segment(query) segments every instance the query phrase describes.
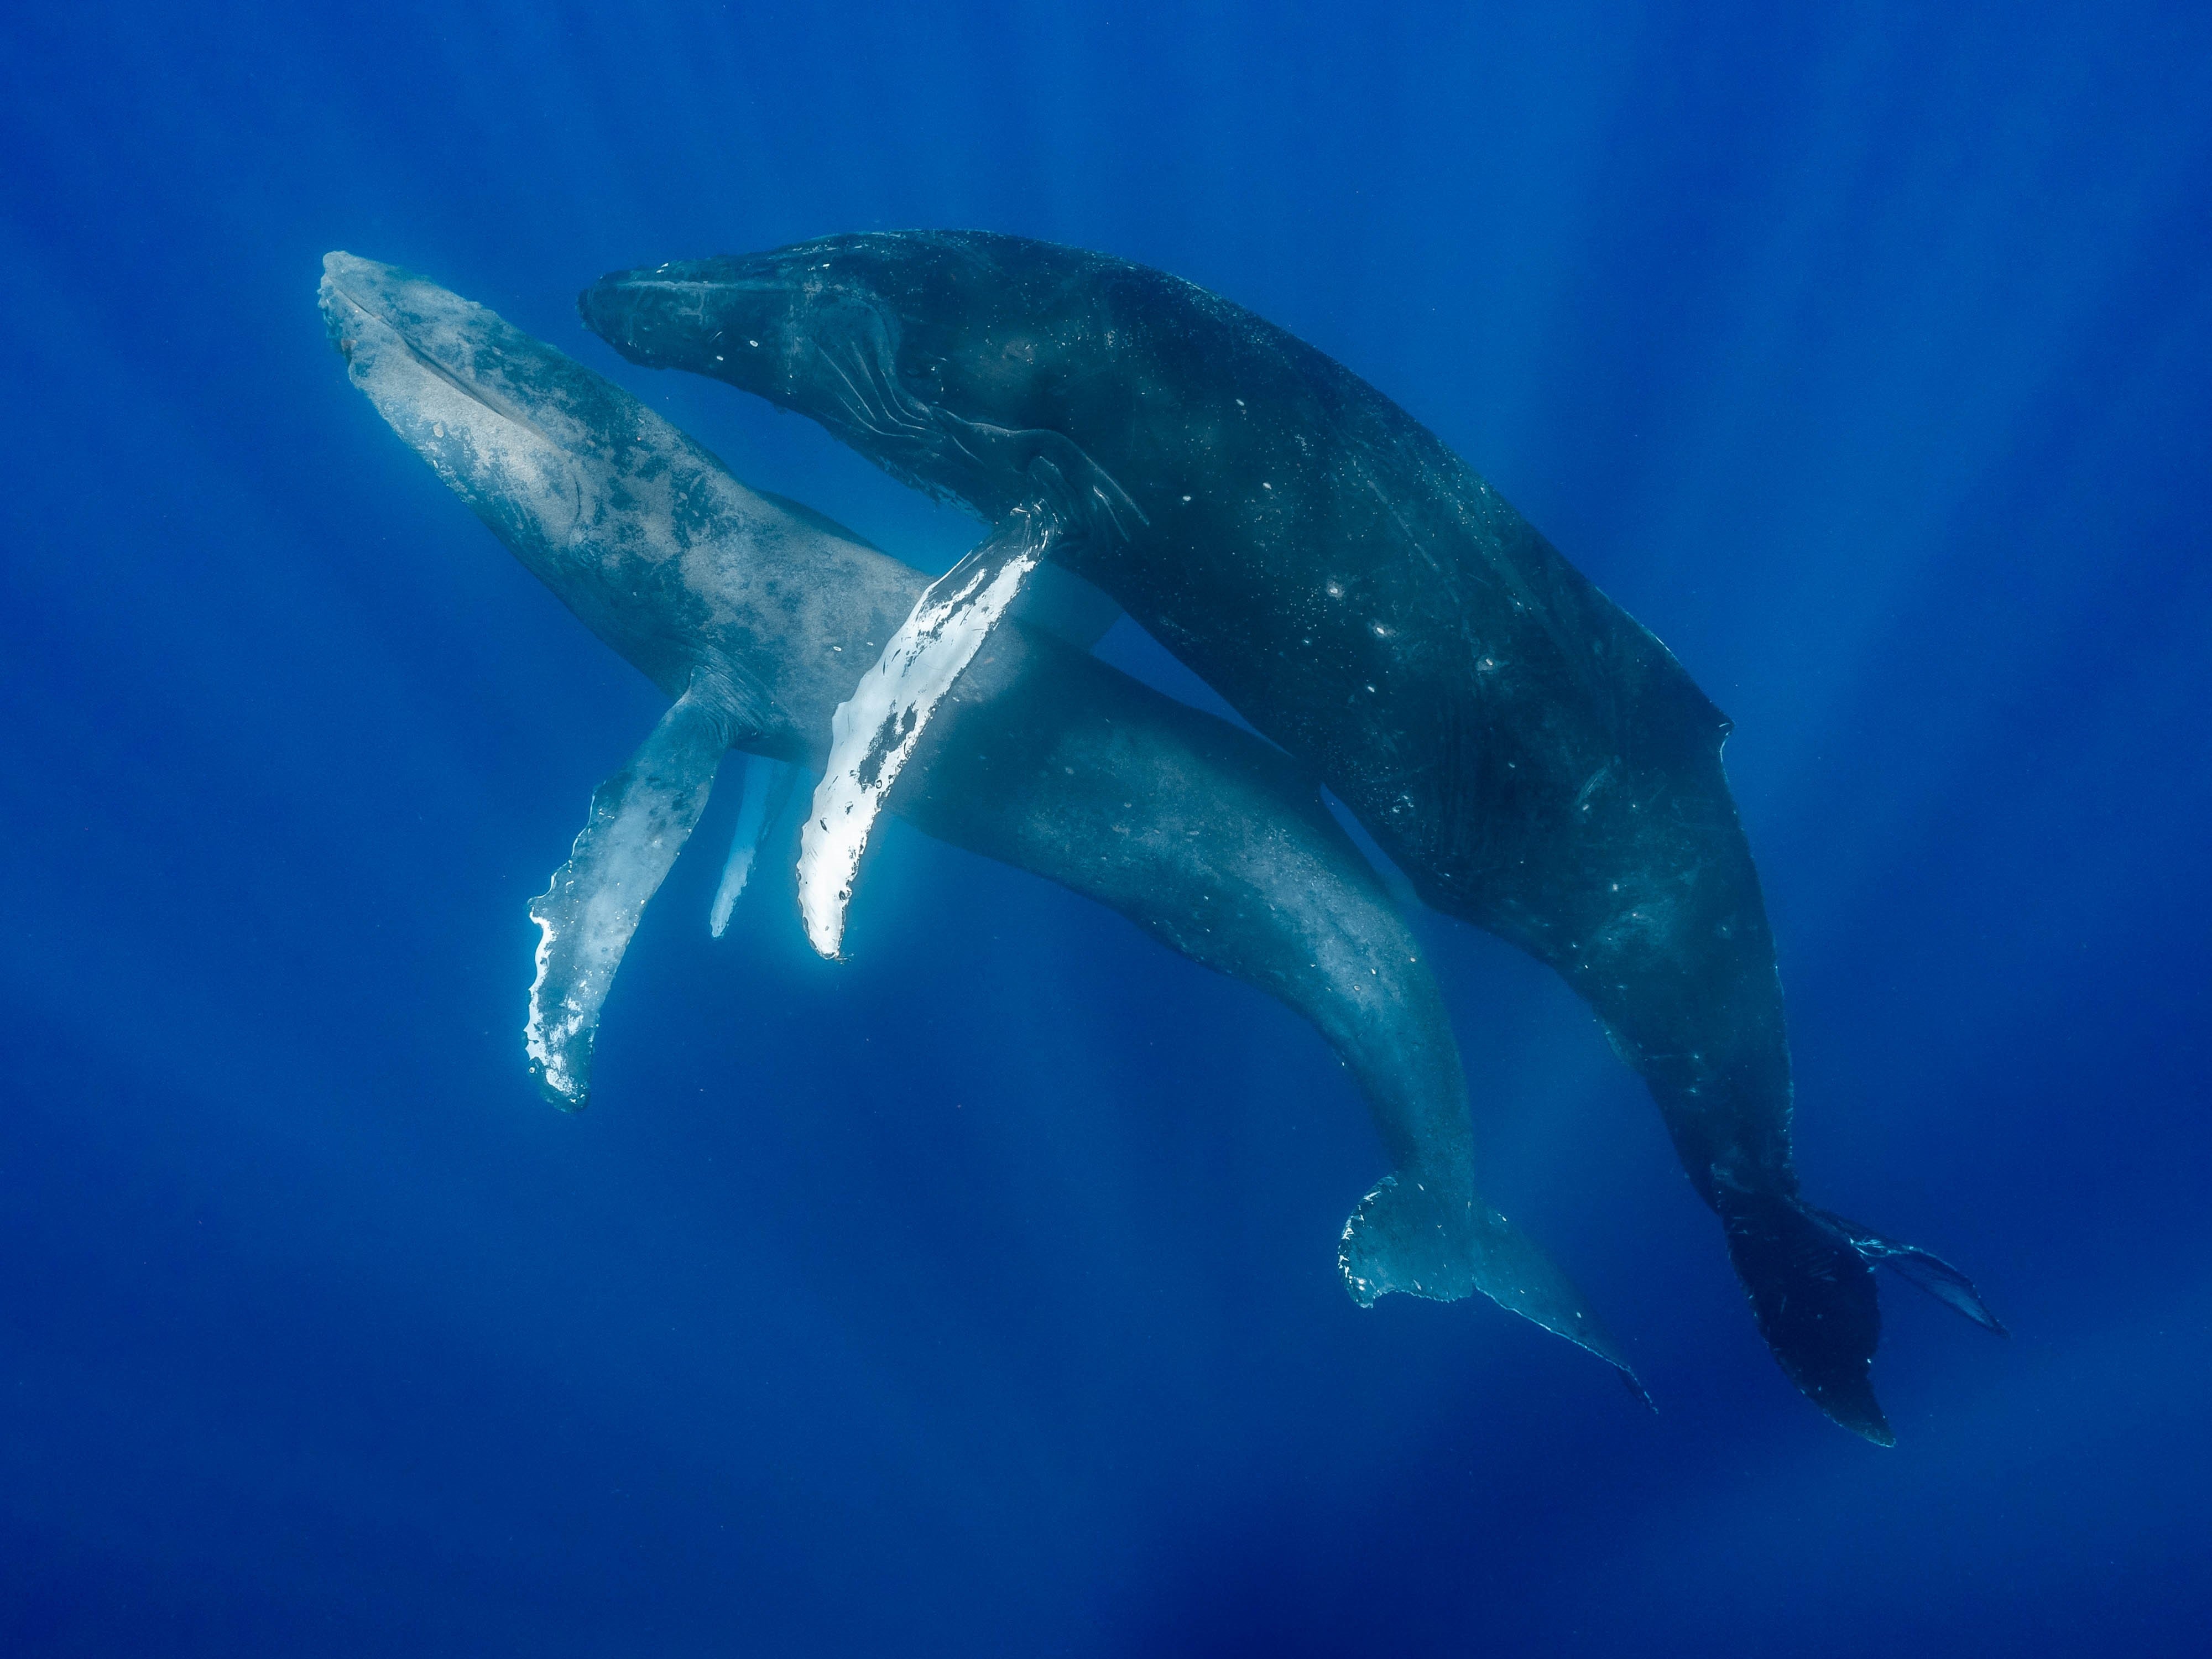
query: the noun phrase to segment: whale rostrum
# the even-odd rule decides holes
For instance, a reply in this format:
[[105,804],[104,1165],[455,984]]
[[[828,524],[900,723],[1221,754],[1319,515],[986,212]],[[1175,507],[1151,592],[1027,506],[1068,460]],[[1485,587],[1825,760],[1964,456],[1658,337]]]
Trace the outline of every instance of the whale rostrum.
[[[423,278],[345,253],[325,258],[321,308],[352,380],[388,423],[573,611],[671,698],[670,710],[629,761],[599,787],[569,858],[530,912],[543,931],[525,1036],[532,1067],[548,1098],[571,1110],[586,1103],[599,1010],[641,913],[698,822],[726,750],[747,751],[745,799],[711,921],[725,923],[775,811],[779,768],[823,769],[835,710],[856,702],[864,672],[927,594],[942,587],[809,510],[745,488],[703,449],[626,392],[496,316]],[[1394,1290],[1446,1301],[1479,1292],[1608,1361],[1641,1394],[1624,1355],[1567,1275],[1480,1195],[1460,1059],[1440,993],[1404,920],[1302,767],[1228,722],[1181,704],[1018,619],[981,630],[927,727],[913,732],[909,765],[874,797],[926,834],[1045,877],[1114,908],[1174,951],[1275,995],[1315,1025],[1353,1073],[1393,1169],[1355,1207],[1338,1249],[1346,1285],[1362,1303]]]
[[[915,231],[829,237],[766,253],[667,264],[609,275],[580,296],[585,322],[635,363],[704,373],[809,416],[901,480],[972,508],[1001,538],[1016,524],[1045,526],[1050,557],[1093,582],[1344,802],[1429,904],[1504,938],[1554,968],[1594,1009],[1619,1053],[1646,1080],[1696,1191],[1717,1213],[1760,1328],[1786,1374],[1834,1420],[1883,1444],[1892,1437],[1868,1376],[1881,1326],[1871,1267],[1888,1265],[1993,1329],[1997,1323],[1956,1271],[1802,1201],[1790,1146],[1792,1080],[1777,959],[1757,874],[1720,762],[1728,723],[1659,640],[1605,597],[1454,452],[1360,377],[1249,311],[1176,277],[1105,255],[988,233]],[[884,660],[900,720],[923,721],[937,683]]]

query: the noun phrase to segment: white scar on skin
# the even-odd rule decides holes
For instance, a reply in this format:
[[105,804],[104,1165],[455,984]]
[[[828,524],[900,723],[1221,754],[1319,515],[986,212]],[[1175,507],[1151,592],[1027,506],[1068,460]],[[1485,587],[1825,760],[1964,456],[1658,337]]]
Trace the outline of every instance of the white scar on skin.
[[976,653],[1048,549],[1054,532],[1042,516],[1024,513],[930,586],[848,700],[834,713],[831,754],[803,830],[798,874],[801,914],[811,945],[824,957],[838,957],[854,879],[878,812],[939,703]]

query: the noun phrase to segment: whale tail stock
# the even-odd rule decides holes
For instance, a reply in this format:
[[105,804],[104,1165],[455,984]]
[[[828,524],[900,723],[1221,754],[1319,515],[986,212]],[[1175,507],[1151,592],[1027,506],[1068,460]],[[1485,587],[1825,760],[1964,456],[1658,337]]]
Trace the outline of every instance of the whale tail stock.
[[1364,1309],[1393,1291],[1443,1301],[1461,1300],[1475,1291],[1594,1354],[1614,1367],[1628,1389],[1649,1407],[1653,1403],[1615,1343],[1573,1281],[1522,1231],[1478,1198],[1449,1196],[1409,1176],[1390,1176],[1365,1196],[1345,1224],[1338,1261],[1352,1298]]
[[1928,1251],[1899,1243],[1786,1194],[1723,1187],[1716,1194],[1732,1261],[1750,1298],[1759,1328],[1787,1376],[1833,1420],[1878,1444],[1891,1445],[1895,1439],[1872,1390],[1868,1371],[1880,1337],[1881,1322],[1873,1267],[1880,1263],[1993,1333],[2008,1334],[1965,1274]]

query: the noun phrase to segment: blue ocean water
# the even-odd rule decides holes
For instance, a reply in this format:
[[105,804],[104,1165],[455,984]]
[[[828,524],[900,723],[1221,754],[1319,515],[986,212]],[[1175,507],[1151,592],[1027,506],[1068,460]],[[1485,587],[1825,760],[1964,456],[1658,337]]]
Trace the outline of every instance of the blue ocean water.
[[[0,1650],[21,1654],[2193,1654],[2212,1615],[2212,1238],[2207,1226],[2212,537],[2212,15],[2199,7],[419,5],[21,8],[0,22],[0,465],[1,1025]],[[662,702],[525,574],[349,387],[313,306],[319,257],[336,247],[420,269],[636,390],[758,484],[811,502],[913,562],[942,568],[976,528],[727,387],[630,369],[576,323],[575,290],[611,267],[900,226],[983,226],[1097,247],[1171,270],[1257,310],[1357,369],[1446,438],[1677,654],[1736,724],[1727,757],[1780,938],[1809,1192],[1966,1267],[2015,1332],[1999,1343],[1892,1283],[1875,1379],[1900,1441],[1882,1452],[1826,1424],[1776,1370],[1647,1099],[1577,1001],[1529,959],[1441,917],[1420,924],[1457,1016],[1492,1189],[1604,1309],[1661,1407],[1645,1415],[1597,1363],[1486,1305],[1351,1304],[1334,1265],[1344,1213],[1385,1165],[1350,1082],[1306,1025],[1062,890],[890,826],[855,903],[848,963],[806,951],[781,859],[719,942],[704,927],[715,859],[695,851],[648,912],[607,1012],[592,1109],[570,1119],[535,1097],[518,1035],[535,933],[524,911]],[[1126,627],[1102,648],[1179,695],[1208,695]]]

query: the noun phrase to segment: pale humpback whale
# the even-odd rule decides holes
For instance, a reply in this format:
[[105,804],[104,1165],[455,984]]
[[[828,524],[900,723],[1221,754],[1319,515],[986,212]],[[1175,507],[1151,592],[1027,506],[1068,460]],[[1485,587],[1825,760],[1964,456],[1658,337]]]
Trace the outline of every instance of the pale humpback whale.
[[1522,945],[1568,979],[1655,1095],[1692,1182],[1718,1215],[1761,1330],[1786,1373],[1837,1421],[1883,1443],[1891,1437],[1867,1376],[1880,1322],[1870,1263],[1882,1261],[1990,1328],[2001,1328],[1955,1269],[1803,1203],[1790,1153],[1791,1081],[1778,971],[1758,880],[1720,763],[1728,724],[1660,642],[1599,592],[1443,442],[1352,372],[1244,309],[1165,274],[1096,253],[981,232],[839,235],[761,255],[667,264],[610,275],[580,296],[585,321],[635,362],[706,373],[810,416],[900,478],[975,509],[994,533],[934,592],[847,711],[823,793],[815,912],[833,922],[871,811],[938,695],[1029,566],[1049,556],[1099,585],[1264,733],[1315,769],[1432,905]]
[[[544,930],[525,1038],[535,1073],[556,1104],[582,1105],[599,1008],[639,916],[696,825],[726,748],[818,768],[833,710],[926,586],[926,579],[798,504],[750,491],[683,434],[599,375],[428,280],[340,252],[325,258],[320,304],[351,378],[387,422],[582,620],[671,697],[674,706],[629,763],[599,787],[571,858],[531,911]],[[1566,1275],[1479,1195],[1461,1062],[1438,991],[1406,925],[1304,772],[1270,747],[1056,641],[1012,623],[979,653],[923,745],[921,767],[892,805],[927,834],[1047,877],[1113,908],[1174,950],[1277,996],[1317,1026],[1355,1076],[1395,1168],[1347,1223],[1339,1262],[1362,1300],[1398,1289],[1449,1301],[1477,1291],[1607,1360],[1635,1388],[1628,1364]],[[757,768],[749,765],[746,808],[714,910],[718,933],[765,817]],[[1379,1234],[1362,1219],[1382,1209],[1426,1224]]]

